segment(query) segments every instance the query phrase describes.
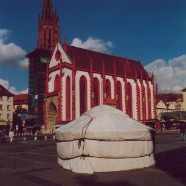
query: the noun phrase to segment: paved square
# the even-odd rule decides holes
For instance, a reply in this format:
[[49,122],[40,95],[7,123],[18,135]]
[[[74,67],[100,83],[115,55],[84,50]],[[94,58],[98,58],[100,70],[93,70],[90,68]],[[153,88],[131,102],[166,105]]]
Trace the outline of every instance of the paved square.
[[58,165],[57,160],[56,142],[51,138],[48,140],[41,139],[36,141],[32,140],[22,141],[20,137],[16,137],[13,143],[8,143],[0,144],[0,185],[5,186],[56,186],[60,185],[67,186],[114,186],[118,186],[122,185],[129,186],[163,186],[167,185],[178,186],[182,186],[186,185],[186,179],[185,175],[186,169],[186,142],[180,141],[178,132],[158,132],[156,135],[156,166],[154,167],[137,170],[105,173],[95,173],[91,175],[87,174],[77,174],[64,169]]

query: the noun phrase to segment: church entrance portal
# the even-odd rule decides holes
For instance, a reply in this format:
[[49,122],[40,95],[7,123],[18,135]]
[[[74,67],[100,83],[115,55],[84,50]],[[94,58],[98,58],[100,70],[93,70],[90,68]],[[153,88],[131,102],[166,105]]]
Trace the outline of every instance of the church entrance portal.
[[48,112],[47,117],[47,126],[46,130],[47,130],[51,131],[52,127],[56,124],[57,120],[57,109],[53,101],[51,101],[47,106],[47,114]]

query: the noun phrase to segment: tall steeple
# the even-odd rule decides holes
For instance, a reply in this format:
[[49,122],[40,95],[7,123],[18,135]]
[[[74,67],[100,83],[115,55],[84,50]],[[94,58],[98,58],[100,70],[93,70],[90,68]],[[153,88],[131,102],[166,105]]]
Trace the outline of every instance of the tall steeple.
[[41,49],[54,50],[54,49],[56,45],[60,40],[59,20],[59,17],[56,12],[56,10],[54,13],[52,5],[52,0],[44,0],[43,4],[42,13],[40,17],[39,15],[38,33],[38,39],[37,48]]

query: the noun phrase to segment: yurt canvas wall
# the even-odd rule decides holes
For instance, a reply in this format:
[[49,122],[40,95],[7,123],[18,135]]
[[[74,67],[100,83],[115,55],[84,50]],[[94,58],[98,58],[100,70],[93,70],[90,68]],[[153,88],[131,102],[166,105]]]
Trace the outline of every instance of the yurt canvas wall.
[[105,172],[137,169],[151,166],[155,164],[154,155],[154,130],[130,118],[119,110],[105,105],[95,107],[84,114],[79,118],[57,129],[56,134],[58,158],[58,162],[63,168],[71,170],[74,172],[81,173]]

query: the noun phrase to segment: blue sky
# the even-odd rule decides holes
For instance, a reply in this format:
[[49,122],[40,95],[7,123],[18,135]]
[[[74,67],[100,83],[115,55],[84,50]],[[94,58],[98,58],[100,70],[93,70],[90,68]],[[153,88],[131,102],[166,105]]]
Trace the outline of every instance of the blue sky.
[[[186,77],[185,79],[186,69],[186,0],[93,0],[53,0],[53,8],[57,10],[60,20],[61,42],[66,38],[68,44],[72,44],[81,47],[107,53],[118,56],[131,58],[137,61],[139,52],[141,62],[148,71],[153,71],[158,87],[159,92],[179,92],[186,87]],[[9,90],[14,93],[26,92],[28,87],[28,62],[25,58],[25,55],[35,49],[37,44],[37,33],[38,17],[42,9],[43,0],[0,0],[0,83],[4,85]]]

